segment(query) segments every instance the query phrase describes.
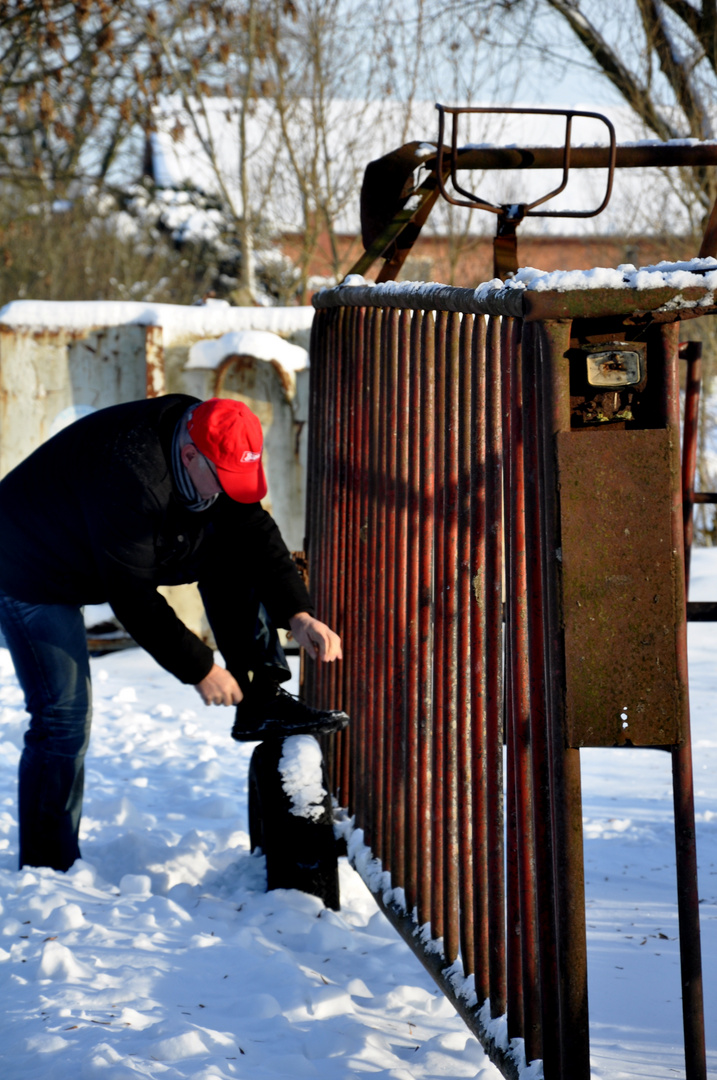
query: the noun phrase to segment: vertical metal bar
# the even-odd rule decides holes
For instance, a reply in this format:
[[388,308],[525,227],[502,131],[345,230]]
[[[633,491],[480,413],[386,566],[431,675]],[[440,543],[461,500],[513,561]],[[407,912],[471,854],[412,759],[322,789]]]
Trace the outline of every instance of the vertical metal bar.
[[544,625],[546,646],[547,727],[551,758],[552,792],[552,818],[554,825],[554,855],[558,936],[558,1022],[562,1071],[559,1080],[589,1080],[590,1072],[582,818],[579,750],[565,747],[564,718],[564,664],[559,595],[560,523],[554,448],[554,434],[570,428],[569,370],[567,356],[570,344],[571,323],[547,322],[539,325],[542,415],[540,419],[541,450],[540,471],[543,568]]
[[381,311],[380,365],[379,370],[377,424],[378,441],[375,467],[377,472],[374,561],[374,603],[376,608],[375,635],[373,639],[373,666],[374,711],[376,718],[373,773],[375,824],[373,849],[377,858],[384,864],[386,855],[385,846],[385,772],[387,729],[385,701],[386,673],[386,610],[388,601],[387,578],[387,509],[390,459],[389,446],[391,431],[387,416],[387,407],[391,369],[390,358],[394,311]]
[[344,685],[346,704],[353,721],[348,729],[349,753],[349,776],[346,790],[341,793],[340,804],[355,812],[357,789],[361,787],[357,764],[360,759],[360,746],[364,717],[358,708],[359,686],[364,677],[362,670],[357,667],[359,652],[361,592],[359,586],[361,555],[361,504],[363,464],[362,459],[362,396],[364,380],[364,365],[366,312],[364,308],[355,309],[353,365],[350,382],[350,397],[348,425],[348,465],[347,469],[348,509],[345,526],[347,533],[346,587]]
[[502,398],[504,445],[504,504],[506,540],[505,567],[506,590],[505,617],[505,680],[504,703],[506,754],[506,874],[507,908],[507,1011],[509,1039],[523,1037],[524,1031],[520,888],[518,848],[518,800],[517,796],[518,766],[516,747],[516,735],[518,694],[517,687],[519,656],[516,650],[517,640],[515,623],[518,616],[517,600],[519,584],[516,580],[516,507],[513,487],[516,477],[516,456],[519,450],[516,435],[516,416],[512,402],[517,392],[515,363],[509,337],[505,333],[506,319],[501,324]]
[[689,583],[691,554],[694,532],[693,510],[694,502],[694,489],[698,443],[699,404],[702,374],[702,341],[684,342],[680,347],[680,355],[687,360],[687,369],[682,450],[682,490],[686,591],[689,592]]
[[542,1025],[542,1055],[546,1077],[560,1076],[560,1045],[557,1026],[554,1021],[554,1003],[559,1000],[552,823],[550,759],[546,728],[543,613],[545,609],[541,568],[541,530],[539,488],[539,420],[541,409],[534,328],[531,323],[523,323],[522,336],[524,423],[524,459],[526,498],[526,544],[530,693],[530,730],[533,777],[533,816],[535,833],[537,908],[539,936],[540,997]]
[[421,687],[419,681],[419,669],[422,647],[419,624],[421,605],[420,582],[421,526],[421,487],[422,369],[422,329],[424,318],[433,318],[414,311],[410,329],[410,347],[411,363],[408,390],[408,421],[405,426],[405,437],[408,449],[407,475],[406,536],[407,561],[406,568],[406,631],[403,645],[404,651],[405,691],[403,709],[405,717],[405,779],[406,791],[405,814],[405,889],[407,910],[411,913],[418,902],[418,852],[422,838],[419,832],[419,718]]
[[[368,383],[370,395],[367,402],[368,428],[368,479],[366,561],[366,596],[376,597],[378,574],[379,530],[379,507],[381,495],[380,464],[380,400],[381,346],[383,330],[383,310],[374,309],[371,331],[370,376]],[[373,685],[367,691],[365,702],[367,723],[366,738],[366,769],[362,781],[369,789],[365,830],[366,841],[375,852],[379,834],[381,792],[377,788],[377,778],[381,775],[377,759],[382,735],[376,690]],[[376,673],[376,654],[381,625],[379,607],[377,600],[367,605],[366,634],[366,662],[364,672]]]
[[[325,422],[324,413],[326,396],[324,390],[327,366],[327,347],[332,335],[332,325],[335,319],[334,312],[326,312],[322,314],[321,348],[317,356],[316,371],[312,370],[312,386],[314,390],[315,414],[310,421],[313,425],[314,458],[311,470],[313,480],[312,495],[313,512],[308,542],[310,586],[315,603],[319,601],[322,590],[321,573],[322,560],[321,555],[324,541],[322,516],[324,495],[322,482],[325,433]],[[307,691],[311,693],[311,703],[316,704],[319,699],[318,671],[316,664],[306,664]]]
[[[312,545],[311,572],[311,583],[316,607],[327,621],[330,617],[327,604],[330,540],[328,465],[331,452],[331,397],[335,365],[336,343],[340,312],[336,310],[327,313],[330,317],[326,320],[325,341],[320,386],[318,436],[317,440],[318,450],[315,464],[317,488],[316,523]],[[311,664],[314,704],[324,704],[324,672],[321,664]]]
[[[488,633],[488,597],[494,587],[487,563],[487,534],[495,520],[489,521],[489,488],[487,470],[487,442],[494,433],[490,420],[487,395],[488,366],[485,320],[481,315],[474,320],[471,345],[470,488],[470,615],[469,638],[471,646],[470,661],[472,834],[474,954],[472,966],[477,1000],[480,1005],[490,996],[490,939],[489,900],[492,883],[489,870],[489,831],[488,777],[492,764],[489,756],[487,723],[488,707],[488,653],[501,651],[501,628],[499,622],[497,636],[491,639]],[[497,607],[500,611],[501,595],[499,590]]]
[[442,681],[443,711],[443,751],[444,773],[443,789],[444,823],[443,843],[444,851],[443,871],[444,913],[444,954],[449,965],[457,959],[459,946],[459,906],[458,883],[459,876],[458,813],[457,683],[458,677],[457,623],[458,557],[459,417],[459,371],[460,319],[457,313],[450,313],[446,322],[446,384],[445,437],[443,483],[443,563],[440,569],[443,600],[445,642]]
[[419,695],[418,733],[418,822],[422,843],[419,849],[417,906],[420,926],[431,919],[431,874],[433,843],[432,822],[432,749],[434,737],[432,688],[434,663],[433,648],[434,614],[435,609],[433,575],[434,548],[435,488],[436,396],[435,374],[436,362],[435,320],[432,311],[423,317],[421,344],[421,405],[419,417],[420,445],[420,518],[419,597],[417,659]]
[[[457,616],[456,631],[456,740],[457,744],[456,783],[457,811],[460,932],[460,950],[465,976],[473,971],[475,951],[474,914],[475,909],[472,834],[473,756],[471,752],[471,720],[473,713],[471,698],[471,610],[472,588],[471,559],[471,501],[474,496],[471,486],[471,472],[473,457],[472,432],[474,421],[472,400],[474,316],[464,314],[460,329],[457,391],[459,404],[457,442],[458,502],[457,513],[458,540],[457,559],[458,577],[456,597]],[[484,427],[484,416],[477,421]]]
[[[350,330],[353,319],[353,309],[343,308],[339,329],[334,391],[333,396],[333,431],[331,459],[331,511],[332,517],[331,540],[331,587],[329,599],[330,624],[341,634],[343,630],[344,593],[346,492],[345,483],[345,427],[347,378],[350,370],[352,346],[350,335]],[[327,701],[341,707],[339,675],[337,663],[326,665],[325,678]],[[337,774],[337,783],[341,782]]]
[[434,669],[433,702],[433,751],[432,774],[433,803],[432,826],[432,856],[431,931],[434,938],[443,938],[445,928],[444,921],[444,784],[445,780],[444,741],[445,707],[443,693],[443,680],[446,661],[446,623],[445,592],[442,579],[444,564],[445,538],[443,515],[443,485],[445,473],[446,412],[447,312],[438,312],[436,318],[435,349],[435,377],[436,387],[435,410],[435,473],[437,480],[435,498],[436,512],[434,521],[436,582],[433,655]]
[[[346,647],[343,680],[345,706],[351,715],[354,705],[358,674],[355,664],[355,645],[358,638],[359,606],[358,579],[360,512],[359,508],[361,487],[359,465],[361,445],[361,416],[360,399],[363,377],[365,309],[355,308],[352,326],[352,347],[351,366],[347,376],[348,396],[346,426],[346,483],[348,504],[345,522],[346,542],[344,633]],[[353,799],[352,790],[355,779],[353,760],[357,751],[357,725],[362,724],[359,715],[346,733],[346,773],[342,777],[341,806],[350,807]]]
[[506,503],[510,506],[511,540],[509,549],[510,585],[508,592],[512,660],[511,675],[511,708],[513,724],[512,757],[515,770],[516,836],[520,909],[520,943],[524,1037],[528,1061],[542,1057],[540,1034],[540,996],[538,960],[535,847],[533,808],[532,748],[530,727],[529,658],[527,608],[527,573],[525,547],[524,409],[522,369],[521,326],[503,319],[504,342],[503,353],[509,355],[513,374],[510,401],[511,419],[510,424],[511,456]]
[[[350,403],[355,364],[357,309],[352,307],[346,311],[343,327],[341,382],[337,403],[340,421],[337,437],[337,501],[339,509],[337,547],[337,562],[334,573],[336,596],[336,611],[334,627],[341,637],[345,639],[347,626],[350,537],[348,526],[351,497],[350,478],[350,458],[352,447],[350,434],[351,410]],[[347,801],[349,782],[349,731],[339,733],[334,737],[336,762],[335,768],[336,780],[334,790],[344,805]],[[336,708],[346,708],[348,700],[347,695],[350,690],[347,667],[341,660],[331,663],[331,700]]]
[[393,770],[394,730],[399,721],[394,709],[395,673],[396,531],[396,481],[398,381],[399,312],[393,308],[386,315],[385,351],[383,360],[385,375],[385,398],[383,406],[384,446],[385,506],[383,523],[382,548],[385,557],[382,574],[384,619],[382,639],[380,645],[384,676],[383,681],[384,709],[383,744],[384,760],[383,764],[384,814],[383,827],[382,860],[385,870],[394,871],[392,844],[393,832],[391,819],[394,811]]
[[360,380],[357,373],[356,397],[358,421],[355,437],[357,495],[356,500],[355,545],[355,573],[356,589],[354,611],[354,636],[349,645],[349,655],[352,666],[354,692],[351,704],[353,749],[352,766],[353,773],[351,810],[364,825],[367,819],[367,801],[368,787],[364,781],[367,774],[368,716],[368,697],[366,685],[366,673],[368,666],[368,606],[366,602],[368,584],[367,569],[367,527],[369,487],[369,455],[370,437],[369,426],[372,331],[374,316],[373,308],[363,311],[362,348],[360,363]]
[[[337,568],[338,602],[338,616],[335,628],[345,644],[350,631],[351,601],[352,533],[349,526],[353,512],[353,448],[352,429],[353,415],[352,400],[356,361],[356,341],[359,310],[351,307],[347,312],[347,318],[344,325],[344,347],[341,404],[341,430],[339,466],[339,481],[342,503],[339,539],[339,564]],[[347,805],[349,800],[349,756],[350,732],[346,730],[336,742],[336,783],[333,791],[341,805]],[[334,705],[348,711],[351,698],[351,667],[346,661],[332,663],[333,699]]]
[[[308,444],[307,463],[307,479],[304,548],[309,566],[309,583],[311,587],[311,570],[313,550],[313,538],[318,535],[318,510],[317,503],[319,492],[318,476],[319,418],[319,403],[321,398],[319,386],[323,364],[323,357],[325,337],[326,311],[317,311],[314,316],[311,332],[310,347],[311,366],[310,373],[308,419],[310,436]],[[302,663],[301,693],[309,701],[313,701],[313,672]]]
[[[694,808],[691,743],[689,715],[686,614],[677,627],[677,652],[680,681],[684,687],[683,742],[672,750],[672,758],[679,929],[686,1073],[686,1080],[707,1080],[704,1020],[704,1012]],[[674,445],[679,445],[678,323],[661,327],[664,370],[666,426],[673,432]],[[675,475],[672,494],[672,538],[675,549],[680,552],[683,541],[684,524],[682,514],[680,477]]]
[[684,1038],[685,1044],[686,1080],[707,1080],[704,1020],[704,1010],[697,879],[697,863],[695,837],[691,738],[688,733],[687,741],[672,750],[672,765],[674,802],[677,881]]
[[[327,623],[332,626],[340,625],[339,581],[341,548],[340,541],[343,504],[340,470],[340,454],[342,423],[341,411],[346,343],[346,325],[349,313],[346,308],[339,308],[334,333],[334,347],[333,356],[328,368],[327,403],[327,435],[324,474],[325,503],[323,516],[326,535],[325,565],[322,569],[323,590],[319,610]],[[336,693],[335,665],[325,665],[318,661],[322,703],[326,706],[332,706]],[[335,789],[339,785],[337,743],[333,738],[327,742],[325,759]]]
[[505,693],[506,765],[506,894],[507,901],[506,924],[507,1005],[508,1039],[522,1038],[524,1030],[522,961],[520,935],[521,929],[518,853],[517,848],[517,801],[516,794],[517,772],[512,694],[512,676],[513,652],[511,640],[510,618],[506,612],[505,643],[506,682]]
[[502,613],[503,581],[503,520],[502,491],[504,467],[502,413],[502,382],[503,368],[500,350],[499,320],[492,316],[488,323],[486,350],[486,534],[485,591],[486,633],[486,759],[487,763],[488,877],[490,885],[488,899],[490,997],[491,1017],[503,1016],[507,1008],[506,899],[504,864],[503,761],[503,628]]
[[395,468],[395,520],[394,553],[395,575],[393,585],[393,676],[391,680],[391,701],[390,710],[392,729],[390,824],[391,828],[391,867],[393,880],[405,888],[406,868],[406,791],[407,757],[406,753],[407,719],[405,704],[407,674],[413,663],[407,651],[407,614],[406,601],[408,558],[408,484],[411,417],[409,411],[409,387],[413,377],[411,341],[411,317],[409,311],[402,311],[398,317],[397,388],[394,440],[396,445]]

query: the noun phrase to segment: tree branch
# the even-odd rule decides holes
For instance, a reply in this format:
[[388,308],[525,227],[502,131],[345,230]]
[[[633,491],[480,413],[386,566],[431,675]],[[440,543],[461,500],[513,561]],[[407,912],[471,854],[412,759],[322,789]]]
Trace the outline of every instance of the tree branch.
[[702,45],[713,70],[717,72],[717,6],[714,0],[702,0],[702,28],[699,36]]
[[709,137],[710,132],[706,130],[709,121],[706,110],[691,86],[689,77],[685,69],[684,62],[674,47],[655,0],[637,0],[637,4],[642,20],[648,51],[654,49],[657,54],[661,69],[673,90],[677,101],[684,113],[689,125],[690,132],[694,137],[701,138]]
[[566,20],[577,37],[593,58],[596,63],[646,125],[661,138],[667,140],[677,137],[677,132],[658,112],[650,100],[647,92],[634,78],[599,32],[582,13],[566,0],[547,0],[548,4],[556,10]]
[[663,3],[673,11],[685,24],[697,38],[701,38],[702,31],[705,14],[705,6],[710,4],[714,7],[714,0],[703,0],[702,14],[696,9],[686,0],[663,0]]

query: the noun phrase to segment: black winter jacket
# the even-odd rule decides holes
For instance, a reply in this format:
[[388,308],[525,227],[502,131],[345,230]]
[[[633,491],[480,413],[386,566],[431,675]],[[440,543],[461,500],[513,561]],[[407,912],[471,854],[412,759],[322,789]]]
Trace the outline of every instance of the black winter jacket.
[[225,550],[237,552],[225,572],[249,574],[276,625],[287,626],[290,617],[303,609],[313,613],[310,599],[274,521],[260,504],[240,504],[221,494],[207,511],[191,512],[180,502],[171,471],[171,445],[176,424],[195,398],[176,394],[107,408],[80,419],[43,444],[0,482],[0,589],[21,600],[34,603],[94,604],[108,602],[130,635],[182,682],[197,684],[209,671],[214,660],[211,650],[179,620],[156,586],[194,580],[203,547],[212,531],[221,537]]

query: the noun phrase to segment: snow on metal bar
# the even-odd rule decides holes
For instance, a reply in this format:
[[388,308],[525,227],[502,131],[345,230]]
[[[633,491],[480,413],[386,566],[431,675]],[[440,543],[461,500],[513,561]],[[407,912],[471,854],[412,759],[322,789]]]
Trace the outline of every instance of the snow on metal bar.
[[313,297],[312,303],[316,309],[347,307],[372,307],[456,312],[483,315],[514,316],[522,317],[524,285],[517,288],[497,281],[487,283],[476,289],[454,287],[438,283],[410,282],[387,282],[377,286],[358,275],[350,275],[342,284],[331,289],[322,290]]
[[583,314],[573,308],[566,294],[589,294],[589,298],[577,302],[581,308],[588,306],[595,315],[617,308],[627,311],[636,306],[643,310],[705,308],[714,306],[717,287],[717,259],[709,257],[677,262],[665,262],[638,268],[631,264],[623,264],[616,268],[544,271],[531,267],[521,268],[507,283],[495,278],[474,288],[460,288],[433,282],[389,282],[375,284],[358,275],[349,275],[340,285],[317,292],[312,301],[316,309],[347,307],[371,307],[441,311],[530,318],[533,309],[539,309],[539,318],[562,318],[569,314]]

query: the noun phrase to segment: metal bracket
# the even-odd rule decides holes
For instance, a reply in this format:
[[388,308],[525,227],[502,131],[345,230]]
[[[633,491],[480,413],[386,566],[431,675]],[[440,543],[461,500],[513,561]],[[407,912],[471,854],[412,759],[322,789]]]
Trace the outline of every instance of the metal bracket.
[[[567,110],[540,108],[472,107],[451,107],[436,103],[439,114],[439,127],[436,174],[440,193],[445,200],[454,205],[490,211],[509,221],[519,221],[528,216],[557,217],[590,217],[599,215],[606,207],[611,197],[616,159],[616,139],[614,127],[608,118],[601,114],[579,110]],[[458,147],[458,123],[460,116],[469,114],[546,115],[564,116],[566,120],[565,136],[562,151],[562,179],[558,186],[533,202],[524,204],[493,204],[462,187],[457,180],[457,171],[460,167],[460,151]],[[570,172],[572,123],[574,117],[596,119],[605,124],[609,134],[608,174],[604,198],[596,209],[584,211],[564,210],[538,211],[534,209],[561,193],[567,185]],[[444,167],[445,148],[444,143],[446,113],[452,117],[450,153],[450,170]],[[445,186],[444,175],[448,171],[453,188],[467,198],[457,199],[450,195]]]

